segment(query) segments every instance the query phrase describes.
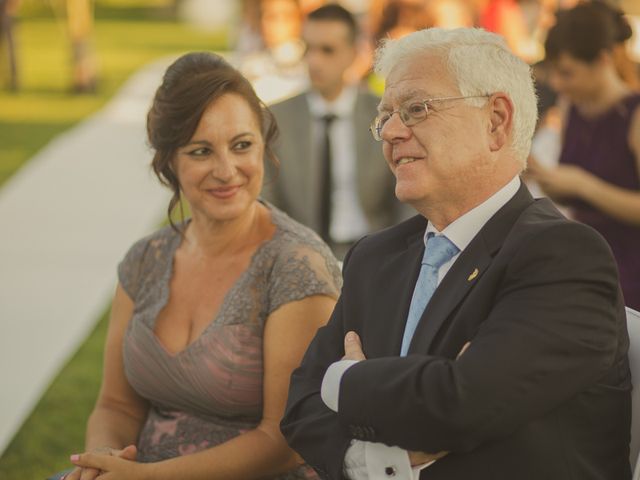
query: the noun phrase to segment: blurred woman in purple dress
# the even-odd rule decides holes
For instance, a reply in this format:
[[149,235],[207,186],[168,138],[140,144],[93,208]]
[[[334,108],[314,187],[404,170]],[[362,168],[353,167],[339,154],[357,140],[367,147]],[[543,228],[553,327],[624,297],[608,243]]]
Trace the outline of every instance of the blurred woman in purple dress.
[[551,168],[544,167],[531,158],[529,171],[547,194],[559,203],[569,205],[573,218],[591,226],[602,234],[611,247],[617,262],[626,304],[637,310],[640,306],[640,95],[630,87],[633,82],[623,80],[617,68],[614,53],[633,34],[622,13],[598,2],[579,5],[571,10],[559,13],[557,23],[549,32],[545,47],[547,58],[551,67],[551,85],[569,104],[563,114],[562,147],[558,166]]

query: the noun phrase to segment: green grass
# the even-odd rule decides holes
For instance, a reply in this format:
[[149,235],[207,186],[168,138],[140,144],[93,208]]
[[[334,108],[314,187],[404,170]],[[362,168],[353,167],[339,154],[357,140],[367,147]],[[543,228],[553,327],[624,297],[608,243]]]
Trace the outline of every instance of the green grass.
[[[0,186],[36,153],[52,139],[102,107],[133,72],[154,59],[194,50],[221,50],[226,47],[225,32],[214,34],[195,31],[173,20],[168,0],[96,0],[95,48],[100,67],[100,82],[96,95],[72,95],[69,91],[71,83],[69,49],[63,25],[53,16],[50,5],[64,3],[57,1],[24,0],[20,12],[20,21],[16,32],[20,56],[21,90],[15,94],[2,89],[2,73],[0,69]],[[83,450],[86,421],[95,401],[102,375],[102,352],[108,319],[106,313],[93,332],[51,384],[37,406],[25,422],[0,459],[0,480],[41,480],[53,473],[69,466],[68,455]]]
[[54,473],[70,467],[69,454],[83,452],[85,427],[87,418],[96,400],[102,374],[102,353],[108,322],[108,311],[101,319],[95,329],[53,382],[0,459],[0,480],[43,480]]

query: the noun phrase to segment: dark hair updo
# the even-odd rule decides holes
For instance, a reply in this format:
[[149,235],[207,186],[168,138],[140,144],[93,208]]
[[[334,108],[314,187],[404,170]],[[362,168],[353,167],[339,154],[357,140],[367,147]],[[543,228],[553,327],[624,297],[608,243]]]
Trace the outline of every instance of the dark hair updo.
[[632,29],[624,16],[623,12],[602,2],[593,2],[579,5],[569,10],[561,11],[557,14],[557,22],[549,31],[545,44],[546,58],[553,61],[558,59],[562,53],[566,53],[579,60],[590,63],[596,60],[602,51],[613,51],[616,46],[632,37]]
[[147,117],[147,133],[149,144],[155,151],[151,165],[160,182],[170,188],[173,193],[167,211],[171,225],[176,228],[171,218],[172,211],[180,201],[180,186],[172,164],[178,148],[187,144],[193,136],[204,112],[210,104],[222,96],[230,93],[239,95],[246,101],[261,126],[265,147],[265,155],[276,167],[278,163],[273,153],[272,147],[278,131],[272,114],[257,96],[248,80],[219,55],[206,52],[192,52],[184,55],[170,65],[164,75],[162,83],[157,90]]

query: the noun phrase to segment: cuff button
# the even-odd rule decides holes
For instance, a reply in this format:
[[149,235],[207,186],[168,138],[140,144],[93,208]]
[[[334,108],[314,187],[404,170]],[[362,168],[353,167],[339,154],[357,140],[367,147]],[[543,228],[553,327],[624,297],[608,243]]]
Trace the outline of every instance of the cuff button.
[[393,466],[387,466],[389,467],[385,467],[385,472],[386,476],[391,477],[397,476],[396,475],[396,468]]

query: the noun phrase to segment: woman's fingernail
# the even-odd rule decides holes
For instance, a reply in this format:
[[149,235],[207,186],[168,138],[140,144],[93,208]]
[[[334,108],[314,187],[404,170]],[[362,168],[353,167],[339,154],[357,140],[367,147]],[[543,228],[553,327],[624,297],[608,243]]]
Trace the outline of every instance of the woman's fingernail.
[[74,454],[70,456],[70,460],[71,462],[75,462],[79,461],[80,457],[80,455],[78,454]]

